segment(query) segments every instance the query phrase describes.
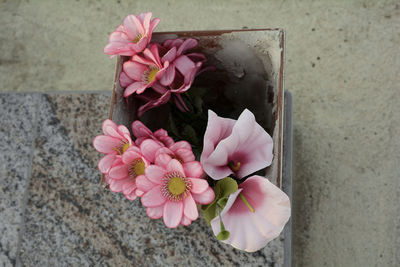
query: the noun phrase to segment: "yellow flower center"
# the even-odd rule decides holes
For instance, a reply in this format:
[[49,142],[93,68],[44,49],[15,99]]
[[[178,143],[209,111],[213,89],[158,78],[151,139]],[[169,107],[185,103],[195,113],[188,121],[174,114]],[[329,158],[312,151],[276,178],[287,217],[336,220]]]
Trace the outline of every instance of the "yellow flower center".
[[172,195],[177,196],[181,194],[185,191],[186,187],[185,181],[180,177],[174,177],[170,179],[168,183],[168,189]]
[[122,153],[121,154],[125,152],[130,146],[130,144],[129,143],[125,143],[122,147],[122,149],[121,147]]
[[154,69],[150,70],[150,71],[147,77],[147,81],[150,82],[154,81],[159,70],[160,69]]
[[120,146],[113,148],[113,150],[117,151],[119,155],[122,155],[130,146],[131,145],[127,142],[122,143]]
[[136,44],[137,43],[142,39],[143,35],[141,34],[139,34],[131,41]]
[[129,173],[130,177],[135,178],[140,175],[144,175],[145,171],[145,167],[146,167],[145,163],[142,159],[138,158],[139,159],[134,160],[131,164],[129,168]]
[[186,179],[181,173],[177,172],[173,171],[175,172],[168,173],[164,176],[164,180],[161,191],[164,197],[171,201],[180,201],[184,198],[186,197],[192,186],[190,180]]

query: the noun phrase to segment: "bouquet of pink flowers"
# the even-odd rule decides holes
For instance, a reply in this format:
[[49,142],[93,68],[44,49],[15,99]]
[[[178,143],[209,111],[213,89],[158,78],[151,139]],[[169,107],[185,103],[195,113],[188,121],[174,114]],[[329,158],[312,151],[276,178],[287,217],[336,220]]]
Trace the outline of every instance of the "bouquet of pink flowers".
[[205,71],[212,71],[215,67],[206,65],[207,59],[204,54],[192,51],[198,44],[198,40],[191,38],[183,39],[179,38],[166,40],[161,43],[152,42],[152,33],[160,21],[149,13],[127,16],[122,23],[109,37],[109,42],[104,50],[105,54],[126,56],[130,59],[125,61],[119,77],[120,84],[124,88],[124,96],[138,99],[142,103],[138,110],[138,118],[149,110],[164,105],[170,105],[169,130],[159,129],[153,132],[141,120],[135,120],[131,126],[131,132],[125,125],[119,125],[108,119],[104,121],[102,128],[104,134],[96,137],[93,142],[94,148],[105,156],[100,160],[98,167],[111,191],[123,193],[127,199],[132,201],[139,197],[149,217],[153,219],[163,218],[164,224],[170,228],[189,225],[199,217],[199,209],[218,239],[239,249],[251,252],[261,249],[270,241],[279,235],[290,216],[290,202],[288,196],[266,178],[256,174],[271,164],[273,157],[273,139],[258,122],[250,110],[244,109],[237,119],[221,117],[204,105],[202,99],[207,92],[207,88],[192,87],[195,77]]

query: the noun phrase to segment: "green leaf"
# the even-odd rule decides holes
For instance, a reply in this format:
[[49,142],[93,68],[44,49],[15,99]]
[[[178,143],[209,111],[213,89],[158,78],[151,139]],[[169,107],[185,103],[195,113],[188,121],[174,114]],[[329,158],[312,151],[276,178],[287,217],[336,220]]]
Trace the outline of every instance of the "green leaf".
[[219,205],[221,210],[224,208],[228,200],[230,194],[235,193],[238,189],[238,184],[233,178],[227,177],[226,178],[219,180],[216,184],[214,188],[215,198],[213,202],[207,205],[204,205],[201,207],[203,216],[209,225],[211,221],[211,220],[215,218],[218,214],[217,207],[217,205]]
[[[227,177],[221,180],[220,180],[216,183],[216,187],[219,187],[219,190],[220,194],[219,198],[227,197],[238,190],[238,185],[236,181],[232,178],[231,177]],[[222,206],[221,208],[223,208]]]

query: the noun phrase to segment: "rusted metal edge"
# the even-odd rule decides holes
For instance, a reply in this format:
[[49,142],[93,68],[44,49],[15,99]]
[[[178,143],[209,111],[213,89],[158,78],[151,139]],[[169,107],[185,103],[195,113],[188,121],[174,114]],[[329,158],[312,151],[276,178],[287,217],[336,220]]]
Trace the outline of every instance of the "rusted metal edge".
[[280,45],[281,51],[281,58],[279,74],[278,89],[277,103],[278,109],[278,118],[279,122],[278,129],[278,153],[279,157],[278,164],[278,169],[277,186],[281,189],[282,181],[282,163],[283,157],[282,153],[283,143],[283,130],[284,102],[284,69],[285,47],[285,31],[282,29],[280,29],[281,35]]

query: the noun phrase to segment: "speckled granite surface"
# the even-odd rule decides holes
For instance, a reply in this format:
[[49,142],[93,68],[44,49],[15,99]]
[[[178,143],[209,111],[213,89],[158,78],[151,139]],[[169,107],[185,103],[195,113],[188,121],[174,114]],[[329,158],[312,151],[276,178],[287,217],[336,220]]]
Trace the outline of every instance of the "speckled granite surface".
[[[92,148],[91,143],[94,136],[100,133],[102,120],[108,116],[109,95],[101,94],[57,94],[55,95],[28,95],[24,98],[35,98],[37,108],[37,121],[37,135],[34,143],[32,169],[28,192],[28,199],[25,214],[25,223],[20,239],[20,250],[17,252],[17,242],[8,245],[8,251],[12,251],[11,265],[15,260],[23,266],[116,266],[139,265],[162,266],[160,265],[201,266],[249,265],[256,266],[281,266],[283,259],[283,238],[275,239],[267,248],[255,253],[247,253],[239,251],[214,239],[211,230],[201,218],[188,227],[180,227],[174,230],[167,229],[160,220],[152,220],[147,217],[143,208],[138,200],[131,202],[120,195],[99,188],[100,176],[96,167],[100,155]],[[19,121],[14,112],[2,107],[10,115],[1,120]],[[18,223],[14,235],[5,238],[5,242],[13,241],[18,232]],[[15,99],[15,95],[2,95],[8,103]],[[17,197],[23,199],[23,185]],[[28,101],[27,107],[34,105],[34,101]],[[9,206],[8,202],[2,201],[2,206]],[[35,121],[26,116],[27,121]],[[16,150],[11,145],[9,150]],[[7,188],[2,185],[1,190]]]
[[0,94],[0,146],[1,150],[0,157],[0,256],[0,266],[11,266],[15,264],[18,244],[18,236],[22,219],[23,208],[25,199],[24,198],[30,175],[30,165],[32,153],[32,145],[35,133],[34,129],[34,125],[37,118],[35,113],[38,95],[6,94]]

